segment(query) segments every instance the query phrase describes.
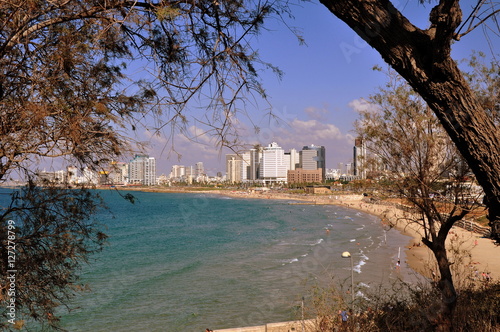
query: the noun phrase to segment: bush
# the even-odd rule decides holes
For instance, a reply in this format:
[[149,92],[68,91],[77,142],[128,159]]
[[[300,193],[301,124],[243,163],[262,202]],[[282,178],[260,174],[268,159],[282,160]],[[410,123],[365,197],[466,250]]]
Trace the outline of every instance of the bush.
[[[343,324],[338,313],[341,308],[345,308],[346,304],[337,290],[328,290],[316,288],[313,294],[313,302],[318,319],[316,331],[358,331],[381,332],[426,332],[434,330],[433,321],[435,312],[440,304],[439,292],[431,286],[411,285],[400,281],[388,290],[378,289],[376,294],[368,294],[365,298],[356,300],[354,313],[350,315],[347,324]],[[458,291],[457,305],[452,318],[454,332],[500,332],[500,281],[483,283],[479,286],[470,284],[467,288]]]

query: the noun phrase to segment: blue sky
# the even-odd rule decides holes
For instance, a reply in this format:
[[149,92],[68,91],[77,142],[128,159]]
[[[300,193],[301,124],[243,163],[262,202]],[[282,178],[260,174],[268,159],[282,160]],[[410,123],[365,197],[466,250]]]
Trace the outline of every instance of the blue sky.
[[[356,108],[364,106],[362,98],[366,98],[385,82],[385,74],[371,69],[376,65],[387,68],[379,54],[370,47],[349,28],[332,14],[322,5],[315,1],[292,8],[295,19],[286,21],[289,25],[298,28],[307,45],[300,45],[295,36],[282,24],[274,22],[265,26],[269,29],[251,40],[253,48],[258,51],[263,60],[279,67],[285,73],[281,81],[270,71],[262,73],[262,80],[275,114],[281,118],[281,122],[270,121],[266,116],[265,103],[261,107],[247,108],[253,122],[258,124],[261,130],[258,135],[248,129],[249,124],[242,118],[241,123],[243,136],[248,144],[259,143],[265,146],[274,140],[287,150],[291,148],[299,149],[303,146],[312,144],[326,146],[326,168],[337,168],[338,162],[347,163],[352,161],[352,148],[354,140],[353,124],[357,117]],[[207,137],[199,136],[197,144],[179,135],[175,137],[175,149],[183,155],[180,160],[165,147],[165,140],[153,136],[150,140],[149,154],[157,158],[157,174],[169,174],[172,164],[193,165],[199,161],[203,162],[210,175],[214,175],[218,171],[225,172],[224,157],[229,150],[219,150],[214,145],[214,141]],[[454,59],[462,59],[470,55],[471,50],[482,50],[488,53],[488,46],[480,29],[473,34],[465,37],[454,46]],[[426,28],[428,13],[432,7],[419,5],[417,1],[393,3],[419,27]],[[473,1],[464,1],[462,7],[465,15]],[[191,126],[192,131],[196,133],[195,126]]]

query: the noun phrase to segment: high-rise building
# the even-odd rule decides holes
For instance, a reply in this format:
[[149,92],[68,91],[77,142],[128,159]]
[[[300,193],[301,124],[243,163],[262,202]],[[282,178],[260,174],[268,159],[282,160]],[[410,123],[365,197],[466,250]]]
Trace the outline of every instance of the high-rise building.
[[309,149],[305,149],[299,152],[300,158],[300,162],[299,164],[301,169],[306,170],[314,170],[318,169],[317,156],[317,151],[315,150]]
[[365,161],[366,157],[366,149],[365,144],[362,138],[359,137],[355,139],[355,144],[353,150],[353,175],[354,175],[361,179],[365,179],[366,177]]
[[317,146],[313,144],[312,145],[303,147],[302,151],[299,152],[299,168],[306,170],[314,170],[321,169],[322,181],[325,179],[326,166],[325,159],[325,150],[324,146]]
[[75,166],[68,166],[67,169],[67,181],[69,184],[73,184],[78,182],[78,168]]
[[347,176],[353,175],[353,163],[346,163],[345,166],[345,175],[349,175]]
[[130,161],[129,166],[129,184],[156,185],[156,162],[154,157],[150,157],[147,155],[136,155],[133,160]]
[[263,148],[260,145],[250,150],[250,168],[248,176],[249,181],[254,181],[258,179],[259,178],[260,166],[260,162],[262,155]]
[[241,178],[243,182],[249,181],[251,176],[251,153],[252,152],[248,151],[240,154],[241,158]]
[[98,184],[98,173],[90,168],[89,167],[85,167],[83,170],[82,175],[82,183],[96,185],[94,184]]
[[346,173],[345,167],[344,163],[340,162],[339,164],[338,162],[338,168],[340,171],[340,173],[341,175]]
[[197,162],[195,166],[195,174],[196,178],[197,178],[205,174],[205,172],[203,162]]
[[191,166],[186,166],[185,169],[185,177],[187,178],[191,178],[195,177],[195,167]]
[[289,169],[291,170],[295,170],[295,169],[300,167],[300,153],[295,149],[294,148],[290,149],[290,152],[286,153],[285,154],[285,155],[289,155],[290,161],[290,165]]
[[242,164],[242,159],[240,155],[234,154],[230,154],[226,155],[226,179],[231,183],[238,183],[242,181],[242,176],[241,172]]
[[179,180],[185,176],[186,172],[185,166],[181,165],[173,165],[171,169],[170,178],[174,179]]
[[276,142],[273,142],[263,149],[262,156],[260,164],[260,169],[259,178],[267,182],[287,182],[287,172],[289,168],[289,164],[287,164],[284,151]]
[[103,180],[109,184],[123,184],[128,183],[128,164],[123,162],[112,162],[108,170],[107,176],[108,178],[107,179],[102,177],[101,176],[101,180]]

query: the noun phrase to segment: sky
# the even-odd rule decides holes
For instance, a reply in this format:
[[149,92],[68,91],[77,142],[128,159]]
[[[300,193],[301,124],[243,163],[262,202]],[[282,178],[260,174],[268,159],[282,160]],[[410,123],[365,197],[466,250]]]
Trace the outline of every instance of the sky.
[[[292,148],[299,150],[304,146],[312,144],[326,146],[326,168],[338,168],[338,163],[351,163],[354,140],[353,124],[358,117],[357,109],[368,106],[365,99],[377,92],[377,87],[384,85],[386,77],[383,72],[371,70],[375,66],[387,67],[381,57],[348,27],[316,0],[293,8],[294,19],[286,20],[288,25],[298,28],[307,45],[301,45],[293,34],[285,25],[271,22],[265,26],[269,29],[251,40],[252,48],[258,51],[263,60],[279,67],[285,73],[281,80],[270,71],[261,73],[262,82],[271,102],[272,112],[282,120],[277,122],[266,116],[266,105],[247,109],[253,122],[261,128],[259,133],[252,132],[249,121],[241,120],[242,139],[249,144],[259,143],[265,146],[274,141],[287,151]],[[190,166],[202,161],[209,176],[220,172],[225,173],[225,154],[233,152],[216,147],[214,140],[202,135],[194,142],[181,135],[175,137],[175,150],[181,154],[172,153],[165,138],[153,136],[145,132],[144,137],[149,140],[148,153],[157,159],[157,175],[168,174],[172,165]],[[472,49],[488,51],[488,46],[480,29],[473,34],[465,37],[453,47],[454,59],[462,59],[470,55]],[[404,1],[393,4],[415,24],[421,28],[427,28],[427,19],[431,6],[418,5],[418,1]],[[463,13],[468,13],[473,1],[462,1]],[[190,127],[191,135],[198,131],[193,123]]]

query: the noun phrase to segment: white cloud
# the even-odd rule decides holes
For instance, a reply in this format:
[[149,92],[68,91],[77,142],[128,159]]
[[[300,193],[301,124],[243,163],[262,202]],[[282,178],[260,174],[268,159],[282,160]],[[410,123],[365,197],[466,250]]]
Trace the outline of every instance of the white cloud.
[[348,106],[352,108],[354,111],[358,113],[363,112],[375,112],[378,110],[378,106],[370,102],[363,98],[359,98],[361,99],[356,99],[349,102]]
[[168,139],[160,132],[153,132],[149,130],[144,130],[143,135],[148,139],[151,144],[166,144],[168,143]]
[[[320,118],[329,112],[309,106],[304,112],[309,118],[305,120],[299,119],[293,114],[284,113],[287,121],[266,121],[256,134],[251,126],[243,122],[235,122],[241,141],[249,146],[258,143],[266,146],[271,142],[275,141],[286,150],[293,148],[301,150],[303,146],[312,144],[325,146],[327,155],[327,167],[335,168],[339,162],[348,162],[352,158],[353,136],[342,131],[334,124]],[[172,165],[177,164],[188,166],[193,165],[201,160],[212,176],[218,171],[225,172],[225,154],[233,152],[225,148],[221,150],[217,144],[217,138],[204,130],[201,125],[191,125],[185,129],[184,135],[179,133],[172,137],[166,135],[159,137],[150,133],[144,134],[150,140],[151,148],[149,154],[157,158],[157,164],[158,174],[168,174]]]
[[296,133],[301,133],[301,138],[305,136],[313,140],[318,140],[322,141],[329,140],[335,140],[342,139],[342,134],[340,130],[335,125],[321,122],[317,120],[312,120],[304,121],[296,119],[292,122],[291,126]]
[[308,117],[309,117],[316,120],[325,121],[329,112],[326,108],[319,108],[311,106],[308,106],[304,111]]
[[312,144],[325,146],[327,157],[327,168],[336,168],[338,162],[347,162],[351,159],[353,139],[352,135],[343,133],[338,127],[333,124],[319,121],[314,119],[306,120],[295,119],[286,127],[277,127],[272,130],[264,131],[267,134],[259,136],[261,144],[267,146],[270,142],[275,141],[286,150],[293,148],[300,150],[305,146]]

